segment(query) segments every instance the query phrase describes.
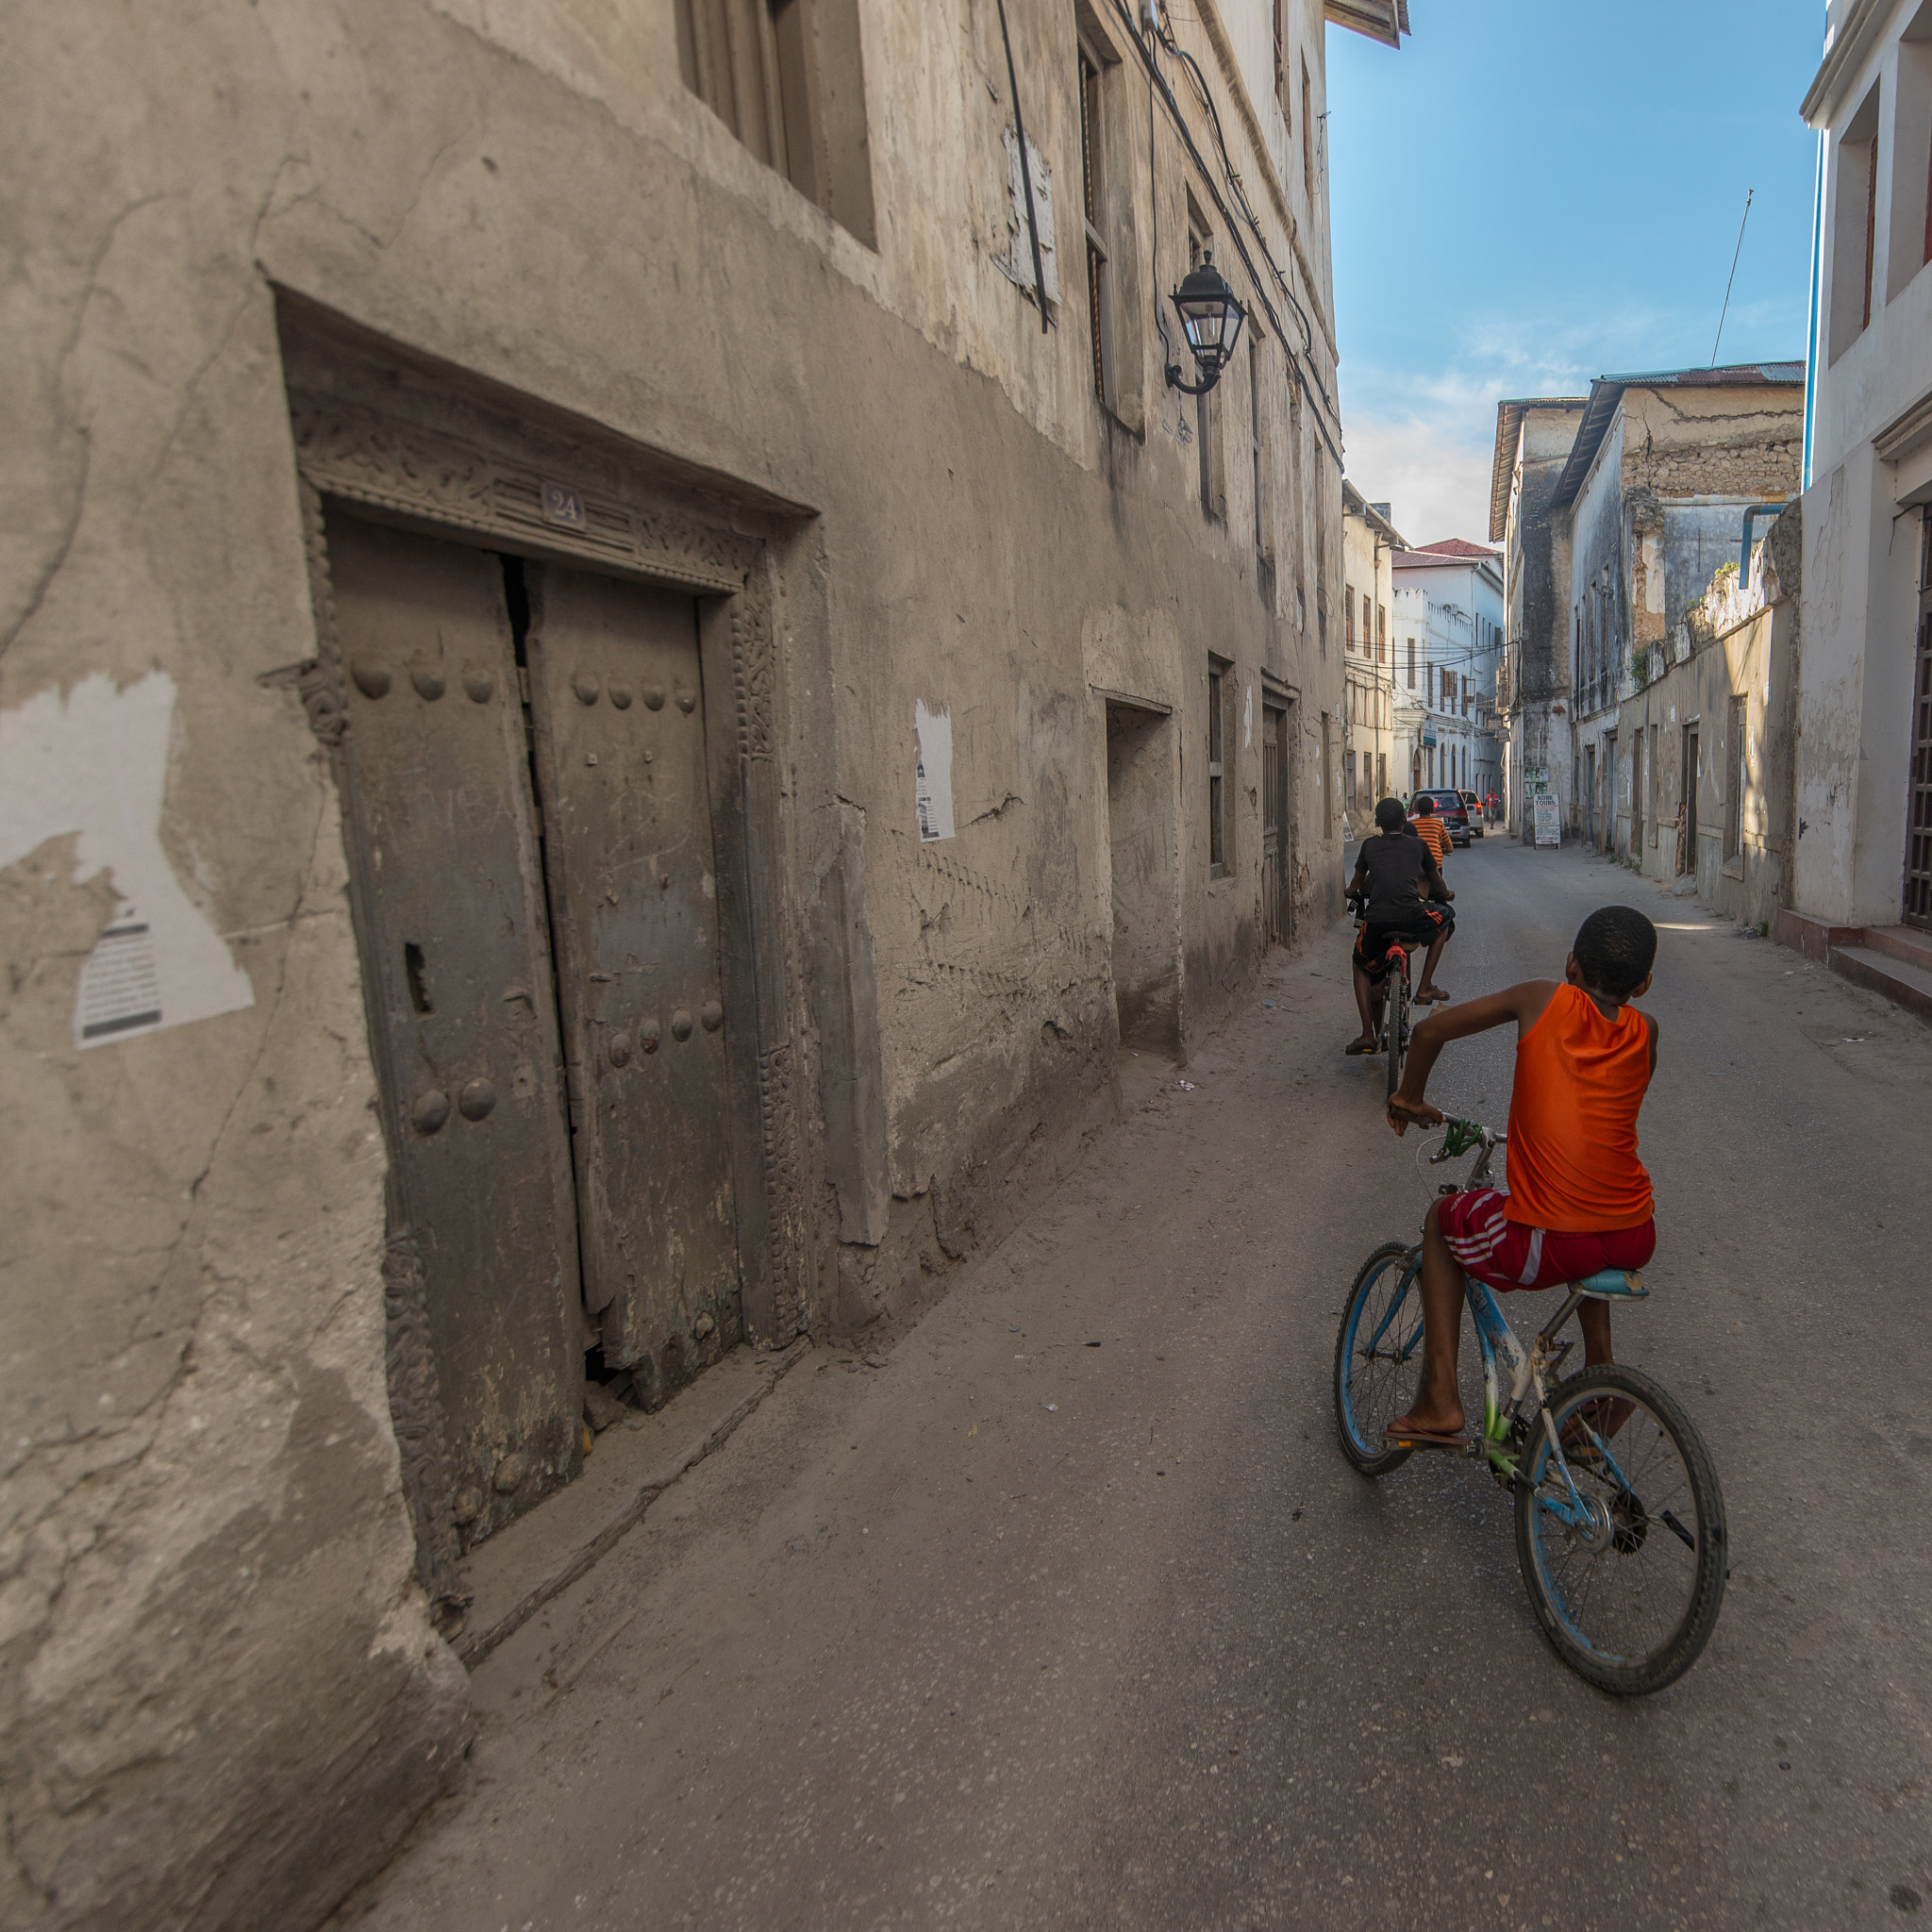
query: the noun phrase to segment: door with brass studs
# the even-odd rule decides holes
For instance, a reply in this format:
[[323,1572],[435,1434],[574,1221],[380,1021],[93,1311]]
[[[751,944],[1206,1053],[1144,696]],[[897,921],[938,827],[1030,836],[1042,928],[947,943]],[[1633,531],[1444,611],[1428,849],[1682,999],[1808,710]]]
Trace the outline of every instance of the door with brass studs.
[[469,1543],[507,1523],[581,1466],[585,1353],[596,1346],[651,1407],[741,1335],[714,861],[695,605],[687,595],[331,515],[326,539],[349,706],[350,841],[369,964],[372,1039],[396,1156],[395,1189],[423,1269],[428,1336],[451,1475],[450,1513]]
[[584,1325],[579,1301],[576,1215],[564,1108],[550,942],[518,677],[501,560],[488,552],[330,515],[326,530],[338,631],[347,675],[347,755],[353,767],[351,850],[364,912],[370,1024],[398,1166],[394,1182],[423,1270],[425,1313],[452,1490],[446,1506],[469,1542],[488,1534],[576,1472],[581,1460]]
[[572,1115],[586,1307],[597,1318],[606,1364],[633,1369],[639,1392],[651,1407],[740,1334],[740,1289],[728,1131],[725,1039],[696,610],[691,597],[549,563],[532,571],[528,664]]

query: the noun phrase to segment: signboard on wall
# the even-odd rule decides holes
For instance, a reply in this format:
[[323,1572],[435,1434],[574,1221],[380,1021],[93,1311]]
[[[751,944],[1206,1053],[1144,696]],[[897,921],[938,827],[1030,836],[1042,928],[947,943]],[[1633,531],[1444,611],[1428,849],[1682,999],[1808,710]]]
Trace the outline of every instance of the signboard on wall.
[[1539,847],[1557,847],[1560,842],[1560,820],[1557,800],[1553,794],[1545,791],[1537,793],[1533,801],[1534,812],[1534,842]]

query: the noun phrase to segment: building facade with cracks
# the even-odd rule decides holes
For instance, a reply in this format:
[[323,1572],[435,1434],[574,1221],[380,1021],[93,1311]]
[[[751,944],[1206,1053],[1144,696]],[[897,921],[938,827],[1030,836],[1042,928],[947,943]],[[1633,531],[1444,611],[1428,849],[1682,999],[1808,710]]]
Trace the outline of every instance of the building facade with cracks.
[[[1327,929],[1341,893],[1342,536],[1323,84],[1326,21],[1400,44],[1404,0],[1131,8],[1122,0],[802,0],[506,9],[460,0],[263,5],[222,13],[128,10],[86,35],[49,16],[21,31],[6,136],[16,211],[0,614],[0,891],[5,892],[8,1366],[0,1733],[8,1817],[0,1921],[43,1927],[312,1924],[389,1854],[466,1745],[470,1699],[456,1652],[465,1553],[572,1480],[587,1453],[586,1386],[651,1407],[727,1350],[902,1320],[1114,1110],[1123,1039],[1180,1058],[1251,987],[1266,947]],[[1227,372],[1197,401],[1164,379],[1192,370],[1166,293],[1210,251],[1248,313]]]
[[[1508,724],[1510,825],[1531,835],[1523,801],[1541,791],[1557,798],[1563,834],[1608,852],[1628,817],[1634,747],[1618,736],[1624,701],[1690,653],[1690,614],[1726,568],[1735,576],[1747,529],[1761,542],[1768,516],[1798,492],[1803,430],[1804,362],[1778,362],[1599,377],[1586,399],[1527,399],[1499,404],[1491,500],[1491,534],[1505,542],[1506,600],[1511,616],[1498,693]],[[1670,757],[1718,750],[1714,737],[1666,747]]]

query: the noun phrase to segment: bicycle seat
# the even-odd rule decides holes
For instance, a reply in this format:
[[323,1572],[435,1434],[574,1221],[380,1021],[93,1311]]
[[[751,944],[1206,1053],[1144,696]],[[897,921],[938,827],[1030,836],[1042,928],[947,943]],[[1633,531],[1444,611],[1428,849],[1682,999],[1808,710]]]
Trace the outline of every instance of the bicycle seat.
[[1644,1283],[1641,1272],[1608,1269],[1568,1285],[1574,1291],[1595,1298],[1646,1298],[1650,1291]]

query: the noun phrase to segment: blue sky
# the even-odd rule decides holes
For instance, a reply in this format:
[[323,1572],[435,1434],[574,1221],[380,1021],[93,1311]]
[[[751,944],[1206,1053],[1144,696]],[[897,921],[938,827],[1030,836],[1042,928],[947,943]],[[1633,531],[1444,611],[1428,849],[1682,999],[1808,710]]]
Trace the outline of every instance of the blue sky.
[[1595,375],[1707,364],[1747,190],[1756,190],[1719,358],[1724,362],[1804,357],[1815,142],[1796,110],[1822,57],[1824,0],[1627,0],[1609,8],[1571,0],[1409,0],[1414,33],[1398,54],[1339,27],[1328,29],[1328,127],[1341,382],[1348,475],[1370,500],[1391,500],[1396,526],[1416,542],[1455,535],[1485,541],[1496,400],[1504,396],[1583,392]]

